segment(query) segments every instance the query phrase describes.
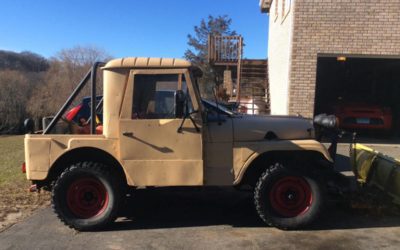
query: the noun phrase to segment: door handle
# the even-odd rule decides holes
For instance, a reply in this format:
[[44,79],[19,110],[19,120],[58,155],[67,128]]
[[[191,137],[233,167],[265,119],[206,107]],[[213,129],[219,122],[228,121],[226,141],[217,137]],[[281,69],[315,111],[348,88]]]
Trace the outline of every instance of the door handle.
[[133,137],[133,132],[123,132],[122,134],[125,136],[129,137]]

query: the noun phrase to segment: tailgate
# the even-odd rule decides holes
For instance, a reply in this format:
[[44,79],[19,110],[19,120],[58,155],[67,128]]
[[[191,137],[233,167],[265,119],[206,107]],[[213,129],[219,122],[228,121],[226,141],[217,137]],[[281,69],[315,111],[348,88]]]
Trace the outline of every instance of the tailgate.
[[29,135],[26,135],[24,141],[25,153],[26,171],[27,179],[32,180],[42,180],[46,178],[48,171],[50,167],[50,159],[51,139],[49,138],[35,137],[35,138]]

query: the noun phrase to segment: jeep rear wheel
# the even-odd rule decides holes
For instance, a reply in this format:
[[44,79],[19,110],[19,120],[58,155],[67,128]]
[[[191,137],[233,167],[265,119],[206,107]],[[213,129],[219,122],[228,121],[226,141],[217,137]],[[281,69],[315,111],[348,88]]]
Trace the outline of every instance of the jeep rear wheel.
[[87,177],[85,178],[81,178],[72,182],[69,186],[67,190],[67,204],[68,208],[73,214],[79,218],[86,219],[101,215],[107,207],[109,202],[109,196],[107,191],[105,187],[98,179],[91,177]]
[[117,215],[120,198],[120,184],[115,176],[110,172],[108,167],[100,163],[86,162],[82,162],[73,165],[65,170],[56,182],[52,192],[52,205],[53,209],[59,218],[67,225],[73,228],[81,231],[98,229],[114,221]]
[[317,179],[308,174],[300,173],[294,171],[280,164],[275,164],[263,173],[258,182],[255,189],[254,198],[257,211],[262,220],[269,225],[283,229],[294,229],[307,226],[315,220],[321,212],[323,204],[323,190]]

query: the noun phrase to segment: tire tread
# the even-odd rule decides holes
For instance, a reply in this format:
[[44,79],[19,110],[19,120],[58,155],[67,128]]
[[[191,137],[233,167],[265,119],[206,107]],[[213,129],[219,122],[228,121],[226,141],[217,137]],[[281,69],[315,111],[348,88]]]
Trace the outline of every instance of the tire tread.
[[[266,207],[268,201],[263,200],[263,195],[264,189],[267,184],[268,178],[273,175],[278,171],[283,171],[289,173],[295,173],[292,169],[287,168],[279,163],[275,163],[265,170],[261,175],[259,179],[256,184],[254,191],[254,202],[256,210],[260,218],[269,226],[279,228],[285,230],[290,230],[300,228],[306,226],[310,224],[317,218],[318,218],[322,210],[324,203],[324,190],[317,177],[312,177],[306,176],[314,181],[318,189],[318,194],[316,198],[320,200],[316,203],[317,209],[312,209],[312,216],[304,219],[304,221],[300,221],[289,223],[282,223],[275,219],[274,220],[272,215],[268,214]],[[303,174],[300,175],[304,176]]]
[[[83,227],[76,224],[72,223],[65,218],[60,212],[62,204],[59,204],[57,195],[59,190],[63,188],[59,180],[64,178],[73,172],[79,170],[77,169],[93,171],[94,173],[98,173],[104,176],[108,176],[111,180],[111,184],[116,190],[117,197],[118,196],[121,196],[121,182],[116,175],[112,173],[110,167],[104,164],[96,162],[88,161],[84,161],[73,164],[69,167],[64,170],[59,177],[55,182],[51,194],[51,205],[52,209],[60,221],[70,228],[80,231],[97,230],[111,223],[117,218],[118,214],[118,207],[114,208],[111,214],[108,218],[97,225],[88,227]],[[119,201],[114,204],[118,206]],[[120,200],[120,197],[116,198]]]

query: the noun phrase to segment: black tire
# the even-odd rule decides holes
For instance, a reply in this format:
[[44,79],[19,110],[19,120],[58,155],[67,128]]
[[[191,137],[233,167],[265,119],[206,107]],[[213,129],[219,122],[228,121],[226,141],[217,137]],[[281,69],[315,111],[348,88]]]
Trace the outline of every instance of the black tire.
[[256,185],[254,193],[254,200],[257,212],[262,220],[267,224],[281,229],[288,230],[303,228],[312,223],[319,215],[323,208],[324,200],[324,190],[316,177],[312,177],[311,173],[304,173],[295,171],[278,163],[265,170],[259,179]]
[[87,162],[81,162],[75,164],[64,170],[54,185],[52,192],[52,208],[62,222],[72,228],[81,231],[97,230],[107,225],[115,220],[118,213],[118,209],[121,199],[121,182],[116,175],[111,172],[109,167],[101,163]]

